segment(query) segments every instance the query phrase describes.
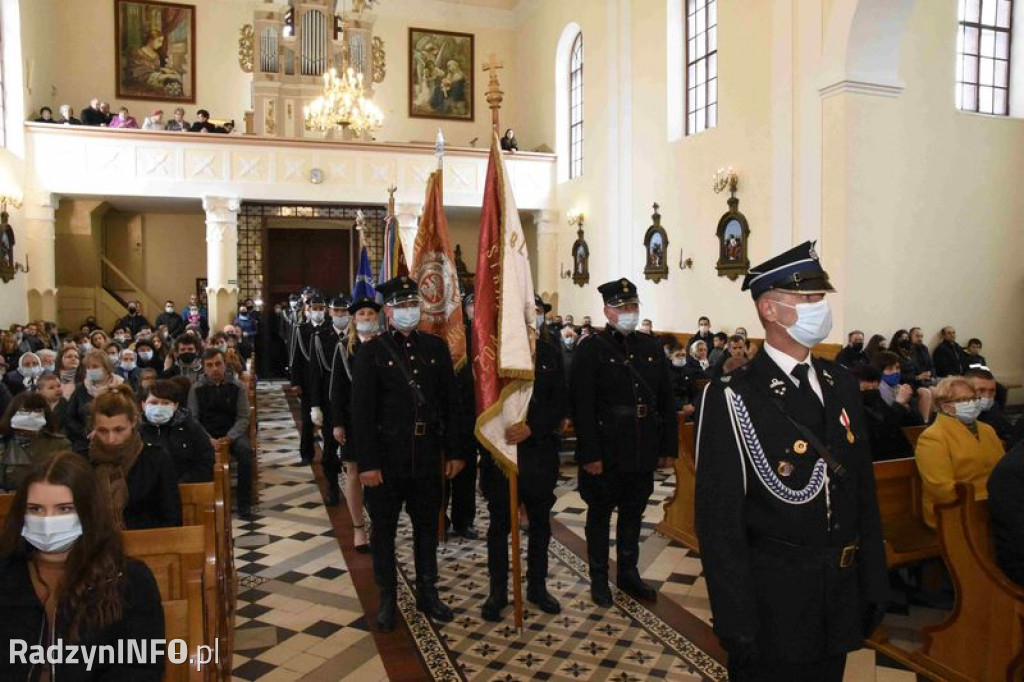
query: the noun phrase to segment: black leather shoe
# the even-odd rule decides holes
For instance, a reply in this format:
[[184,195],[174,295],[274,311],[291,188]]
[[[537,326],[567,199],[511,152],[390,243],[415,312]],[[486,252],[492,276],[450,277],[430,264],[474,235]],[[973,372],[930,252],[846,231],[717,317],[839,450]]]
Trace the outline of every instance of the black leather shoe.
[[555,615],[560,613],[560,607],[559,603],[547,590],[543,585],[533,588],[527,589],[527,600],[537,606],[545,613]]
[[453,614],[450,608],[440,600],[435,588],[431,588],[424,590],[420,590],[417,599],[417,608],[431,618],[437,621],[444,622],[449,622],[453,620]]
[[380,607],[375,620],[379,631],[386,632],[390,632],[394,630],[396,621],[396,602],[395,595],[391,594],[382,593],[380,599]]
[[508,605],[507,594],[498,594],[492,592],[483,605],[481,611],[482,618],[490,622],[500,622],[502,619],[501,611]]
[[617,585],[622,591],[637,599],[647,601],[656,601],[657,597],[657,592],[641,580],[638,574],[634,573],[617,578]]
[[479,536],[478,532],[471,526],[468,526],[464,528],[455,528],[453,531],[453,535],[461,537],[470,540],[476,540]]
[[604,608],[611,607],[613,603],[612,595],[608,584],[607,579],[592,580],[591,587],[591,596],[594,603],[598,606]]

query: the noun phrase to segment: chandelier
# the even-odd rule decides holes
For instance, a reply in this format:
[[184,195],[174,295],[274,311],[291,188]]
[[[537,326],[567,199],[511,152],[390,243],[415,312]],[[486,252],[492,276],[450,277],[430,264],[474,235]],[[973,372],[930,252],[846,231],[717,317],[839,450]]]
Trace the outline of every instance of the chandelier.
[[340,34],[342,59],[341,74],[333,67],[323,75],[323,94],[304,108],[304,116],[307,129],[326,132],[336,129],[349,130],[358,137],[378,129],[383,125],[383,112],[365,93],[363,85],[364,75],[349,66],[349,48],[347,36],[347,24],[342,21]]

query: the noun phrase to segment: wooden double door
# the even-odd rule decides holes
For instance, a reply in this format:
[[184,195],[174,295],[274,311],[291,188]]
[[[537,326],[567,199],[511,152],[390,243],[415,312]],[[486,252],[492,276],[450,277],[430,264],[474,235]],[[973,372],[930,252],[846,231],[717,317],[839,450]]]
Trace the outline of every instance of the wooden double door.
[[350,293],[355,269],[357,255],[351,229],[341,228],[308,229],[298,228],[269,228],[267,232],[265,256],[265,284],[267,300],[264,305],[270,310],[277,302],[286,302],[289,294],[298,293],[306,286],[316,287],[328,299],[342,292]]

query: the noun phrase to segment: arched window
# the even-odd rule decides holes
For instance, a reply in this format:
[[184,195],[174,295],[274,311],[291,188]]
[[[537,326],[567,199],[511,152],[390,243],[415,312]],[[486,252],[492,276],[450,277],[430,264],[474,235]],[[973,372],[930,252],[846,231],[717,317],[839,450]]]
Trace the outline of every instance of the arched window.
[[717,122],[717,0],[686,0],[686,91],[687,113],[686,134],[691,135],[716,126]]
[[583,174],[583,46],[582,31],[576,37],[571,48],[569,66],[569,179],[579,177]]
[[1009,115],[1009,90],[1010,50],[1013,7],[1013,0],[959,0],[959,20],[957,40],[957,74],[955,100],[957,108],[966,111],[1004,116]]

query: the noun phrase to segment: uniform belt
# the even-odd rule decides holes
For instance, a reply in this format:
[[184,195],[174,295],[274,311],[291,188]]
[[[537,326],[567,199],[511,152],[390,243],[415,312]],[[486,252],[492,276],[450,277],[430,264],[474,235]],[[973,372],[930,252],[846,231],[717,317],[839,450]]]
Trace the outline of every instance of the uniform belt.
[[859,548],[858,540],[842,547],[813,547],[793,543],[766,535],[751,535],[749,541],[751,547],[780,558],[810,561],[829,567],[849,568],[855,563]]
[[616,416],[643,418],[650,416],[651,412],[650,406],[645,404],[639,404],[631,406],[614,406],[610,408],[610,413]]

